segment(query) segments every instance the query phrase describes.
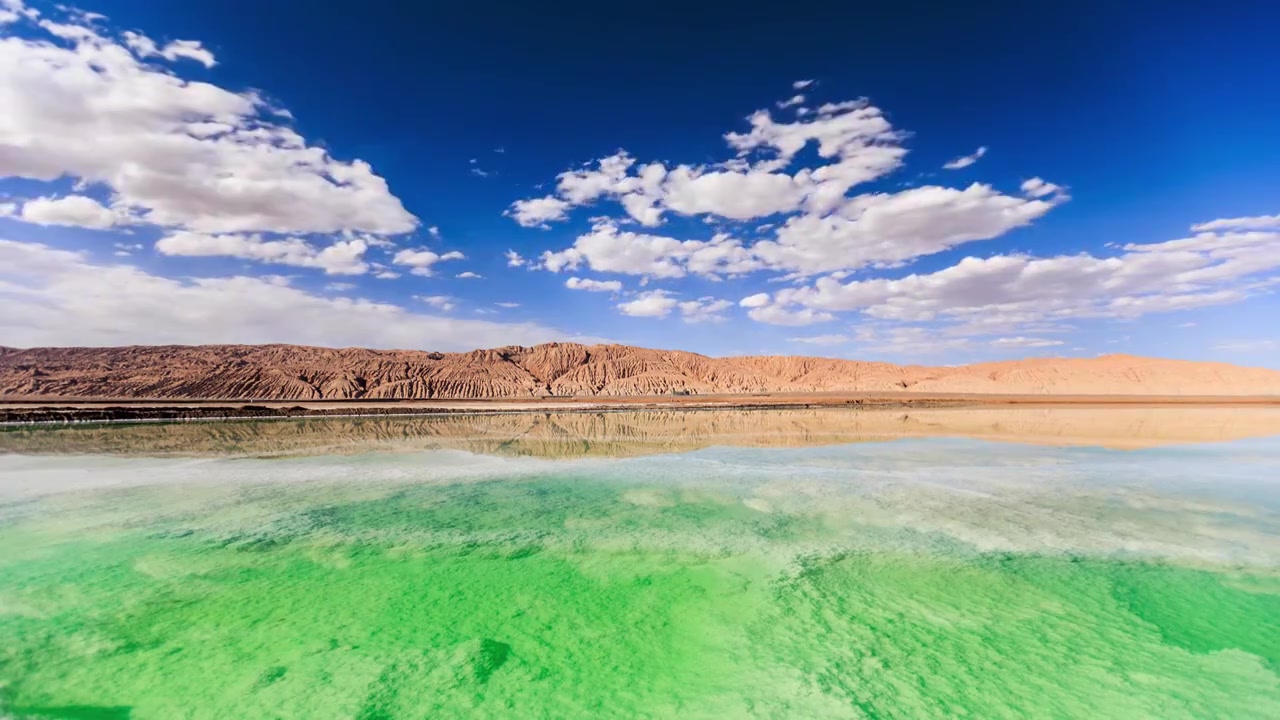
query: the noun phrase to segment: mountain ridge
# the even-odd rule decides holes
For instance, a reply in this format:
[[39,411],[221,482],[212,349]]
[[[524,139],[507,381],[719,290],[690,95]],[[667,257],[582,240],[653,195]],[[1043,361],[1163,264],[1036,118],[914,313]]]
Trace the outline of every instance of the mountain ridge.
[[191,345],[17,348],[0,347],[0,396],[15,398],[207,399],[244,400],[455,399],[787,393],[866,393],[1060,395],[1261,396],[1280,395],[1280,371],[1218,363],[1162,359],[1120,354],[1089,358],[1036,358],[955,366],[908,365],[796,355],[713,357],[677,350],[662,350],[612,344],[547,343],[533,346],[509,346],[450,353],[414,350],[384,350],[287,345]]

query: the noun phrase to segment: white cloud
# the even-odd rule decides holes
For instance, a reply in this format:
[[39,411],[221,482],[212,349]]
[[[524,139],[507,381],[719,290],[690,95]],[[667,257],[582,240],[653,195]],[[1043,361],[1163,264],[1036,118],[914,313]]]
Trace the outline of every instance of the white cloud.
[[985,146],[981,146],[970,155],[958,157],[944,164],[942,168],[950,170],[961,169],[971,166],[984,156],[989,149]]
[[[567,218],[574,207],[614,200],[630,220],[647,227],[661,225],[667,213],[702,217],[709,225],[781,216],[778,221],[758,225],[758,233],[772,232],[749,244],[723,232],[708,240],[675,238],[663,233],[622,230],[626,218],[594,217],[592,232],[579,236],[572,247],[543,253],[540,267],[554,272],[586,266],[597,270],[673,279],[691,274],[717,277],[767,270],[799,276],[898,265],[969,242],[990,239],[1032,223],[1069,198],[1062,187],[1035,177],[1022,185],[1022,194],[1008,195],[980,182],[961,189],[929,185],[891,193],[848,194],[853,187],[882,177],[902,165],[905,133],[894,128],[882,111],[865,100],[828,103],[794,121],[780,121],[764,109],[749,116],[750,131],[723,136],[737,158],[709,165],[640,164],[625,150],[558,175],[555,195],[518,201],[507,212],[523,225],[536,226]],[[792,170],[791,166],[806,147],[814,147],[819,162]],[[966,159],[968,165],[986,152],[985,146]]]
[[816,336],[788,338],[789,342],[817,345],[820,346],[831,346],[845,344],[849,343],[853,338],[842,334],[825,334]]
[[673,293],[663,290],[653,290],[639,293],[636,299],[618,304],[618,309],[625,315],[636,317],[665,317],[677,309],[685,323],[718,322],[724,320],[723,312],[733,306],[732,302],[708,296],[686,301],[678,301]]
[[543,252],[541,266],[553,272],[578,269],[584,264],[596,271],[669,278],[682,277],[689,273],[710,274],[717,272],[741,272],[754,266],[737,243],[722,234],[709,241],[680,241],[669,237],[620,230],[612,221],[604,220],[595,224],[590,233],[578,237],[572,248],[557,252]]
[[586,278],[571,277],[566,280],[565,286],[570,289],[582,290],[592,292],[606,292],[617,293],[622,290],[622,283],[616,280],[606,281],[602,281]]
[[434,239],[441,239],[441,232],[438,226],[431,226],[427,228],[428,234]]
[[677,307],[679,301],[669,292],[664,290],[653,290],[640,293],[636,299],[618,304],[617,308],[625,315],[636,317],[664,317]]
[[1068,198],[1065,188],[1056,184],[1045,181],[1038,177],[1034,177],[1025,181],[1021,185],[1021,189],[1023,193],[1029,197],[1036,198],[1051,197],[1064,200]]
[[514,219],[521,225],[527,227],[544,227],[548,222],[562,220],[567,217],[567,212],[571,206],[568,202],[552,196],[525,200],[518,200],[504,213]]
[[355,289],[357,287],[354,283],[340,282],[331,282],[333,283],[328,283],[324,286],[325,290],[336,292],[348,292]]
[[135,32],[125,32],[123,35],[124,43],[140,57],[161,57],[169,61],[173,62],[183,58],[193,60],[202,64],[207,68],[211,68],[216,65],[216,61],[212,53],[203,47],[199,41],[185,40],[175,40],[161,48],[150,38]]
[[728,300],[706,296],[694,300],[679,302],[678,307],[684,321],[688,323],[713,322],[721,322],[725,320],[723,313],[735,304]]
[[25,17],[33,20],[39,17],[39,11],[34,9],[26,8],[22,0],[0,0],[0,25],[14,23]]
[[997,255],[986,258],[969,257],[943,270],[896,279],[878,278],[843,283],[831,277],[820,278],[811,286],[782,289],[765,300],[753,295],[753,319],[780,324],[794,324],[793,314],[808,311],[830,313],[858,311],[872,318],[903,323],[942,322],[957,330],[969,327],[988,333],[1002,322],[1009,328],[1029,328],[1034,324],[1078,317],[1125,318],[1236,302],[1280,284],[1280,232],[1240,231],[1223,233],[1201,232],[1187,238],[1160,243],[1124,245],[1120,254],[1108,258],[1083,254],[1038,258],[1022,255]]
[[143,344],[271,343],[458,351],[515,344],[529,345],[556,340],[593,341],[532,323],[505,323],[444,318],[421,314],[391,304],[341,297],[327,297],[306,292],[277,277],[205,277],[177,280],[152,275],[133,266],[94,264],[83,255],[36,244],[0,240],[0,289],[6,312],[0,314],[0,335],[8,346],[93,346]]
[[282,115],[254,92],[233,92],[208,83],[184,81],[164,67],[143,58],[190,59],[209,65],[214,57],[195,41],[176,41],[158,49],[140,34],[118,43],[86,25],[46,23],[39,26],[52,37],[0,37],[0,148],[0,175],[48,182],[65,176],[110,190],[114,205],[146,224],[205,233],[254,232],[288,234],[355,232],[390,235],[412,231],[418,222],[365,162],[336,160],[278,121]]
[[414,295],[413,299],[417,300],[441,311],[449,311],[455,308],[456,304],[453,298],[449,296],[440,295],[426,296]]
[[462,279],[481,279],[483,276],[473,272],[469,271],[465,271],[455,275],[455,278]]
[[511,309],[518,308],[522,305],[520,303],[510,302],[494,302],[495,305],[506,309]]
[[107,229],[119,223],[129,222],[127,216],[106,207],[92,198],[81,195],[69,195],[61,198],[45,197],[27,201],[23,206],[19,218],[25,222],[42,225],[74,226],[95,229]]
[[1280,349],[1280,341],[1273,339],[1253,339],[1251,340],[1241,340],[1222,342],[1215,345],[1213,349],[1225,352],[1249,353],[1270,351]]
[[764,307],[770,304],[770,295],[767,293],[758,293],[739,300],[739,306],[747,308],[757,308]]
[[571,248],[542,254],[542,267],[553,272],[587,266],[597,271],[677,279],[691,273],[710,276],[741,274],[763,269],[809,274],[903,263],[919,256],[933,254],[972,241],[989,239],[1033,222],[1055,206],[1055,201],[1006,196],[985,185],[976,183],[962,190],[933,186],[920,187],[891,194],[867,194],[850,200],[839,212],[823,217],[807,214],[793,217],[777,230],[774,238],[747,245],[723,232],[708,241],[680,240],[667,236],[621,230],[612,220],[598,220],[589,233],[579,236]]
[[368,272],[369,266],[363,259],[368,246],[364,240],[358,239],[336,242],[321,250],[298,238],[267,240],[260,235],[226,234],[209,234],[179,231],[162,238],[155,245],[156,250],[163,255],[193,257],[232,257],[266,263],[320,269],[327,274],[358,275]]
[[[569,209],[607,199],[618,201],[631,218],[647,226],[660,225],[664,211],[742,220],[804,210],[823,214],[840,204],[849,188],[877,178],[899,167],[906,150],[899,146],[904,134],[894,130],[879,109],[864,101],[824,105],[813,116],[793,122],[776,122],[768,111],[760,110],[751,116],[749,133],[727,133],[725,139],[739,158],[716,166],[679,165],[669,168],[658,162],[640,165],[624,150],[558,176],[556,195],[516,201],[506,213],[522,225],[532,227],[567,218]],[[783,172],[799,151],[812,142],[826,164],[798,170],[794,175]],[[753,163],[747,157],[762,152],[770,156]]]
[[780,101],[776,104],[779,109],[785,109],[794,106],[800,105],[804,103],[806,98],[803,94],[797,94],[784,101]]
[[1019,198],[999,193],[990,186],[976,182],[963,190],[936,186],[924,186],[890,194],[884,193],[863,195],[849,201],[839,212],[823,217],[807,214],[791,218],[776,232],[776,239],[762,241],[751,247],[751,253],[767,267],[810,274],[879,265],[893,265],[946,250],[965,243],[993,238],[1028,224],[1048,213],[1055,206],[1053,201]]
[[143,249],[143,245],[136,243],[123,243],[117,242],[113,244],[114,250],[113,255],[120,257],[126,257],[131,256],[135,252]]
[[768,324],[787,326],[804,326],[832,321],[836,316],[828,312],[816,311],[810,308],[792,309],[777,305],[764,306],[751,308],[748,312],[748,316],[754,320]]
[[792,88],[796,90],[802,90],[812,85],[815,81],[812,79],[802,79],[804,80],[799,80],[792,83]]
[[817,152],[820,158],[840,161],[835,164],[823,166],[829,171],[845,164],[843,175],[854,169],[854,179],[846,187],[878,177],[898,167],[905,150],[898,146],[904,135],[892,127],[880,109],[863,100],[820,106],[815,117],[788,122],[777,122],[767,110],[756,111],[748,119],[752,129],[747,133],[728,132],[724,139],[743,156],[758,150],[774,152],[775,157],[757,165],[774,171],[786,167],[799,151],[812,142],[817,144]]
[[710,215],[736,220],[745,220],[793,211],[802,203],[810,186],[795,181],[790,175],[760,171],[735,172],[711,171],[680,166],[668,174],[663,190],[662,205],[684,215]]
[[1003,337],[994,339],[990,341],[991,345],[998,348],[1039,348],[1054,347],[1064,345],[1065,341],[1042,338],[1016,336],[1018,337]]
[[1193,225],[1191,228],[1193,232],[1211,232],[1223,230],[1263,230],[1280,229],[1280,215],[1217,219],[1209,222]]
[[410,267],[410,274],[422,276],[429,276],[433,274],[432,266],[439,262],[466,259],[462,253],[455,251],[439,254],[427,249],[404,249],[397,252],[392,259],[394,264]]
[[523,266],[528,262],[518,252],[509,249],[504,253],[508,267],[519,267]]
[[857,345],[860,353],[871,352],[886,355],[922,356],[956,352],[981,350],[970,337],[941,337],[934,329],[911,326],[894,326],[885,328],[869,327],[859,327],[853,340]]

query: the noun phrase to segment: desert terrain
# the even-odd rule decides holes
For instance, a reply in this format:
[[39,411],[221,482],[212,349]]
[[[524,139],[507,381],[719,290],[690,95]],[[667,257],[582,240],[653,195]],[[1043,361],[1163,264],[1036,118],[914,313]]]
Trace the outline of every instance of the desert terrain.
[[760,397],[825,397],[829,401],[886,398],[925,400],[1026,397],[1047,400],[1093,400],[1122,397],[1235,399],[1280,397],[1280,371],[1223,364],[1113,355],[1094,358],[1043,358],[958,366],[936,367],[797,356],[708,357],[694,353],[623,346],[552,343],[528,347],[514,346],[461,353],[268,345],[151,346],[104,348],[0,348],[0,400],[11,402],[90,401],[296,401],[300,402],[483,401],[549,402],[563,399],[645,403],[661,396],[696,403],[724,397],[731,402],[763,402]]

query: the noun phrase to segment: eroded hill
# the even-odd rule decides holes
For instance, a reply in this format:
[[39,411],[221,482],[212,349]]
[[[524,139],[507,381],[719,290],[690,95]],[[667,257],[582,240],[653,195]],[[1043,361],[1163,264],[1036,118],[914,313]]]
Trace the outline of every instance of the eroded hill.
[[0,349],[0,394],[9,397],[284,400],[365,399],[467,399],[686,394],[809,393],[813,392],[954,394],[1219,396],[1280,395],[1280,372],[1228,365],[1115,355],[1088,359],[1035,359],[951,367],[930,367],[795,356],[711,358],[693,353],[613,345],[551,343],[530,347],[513,346],[459,353],[269,345],[147,346],[141,347]]

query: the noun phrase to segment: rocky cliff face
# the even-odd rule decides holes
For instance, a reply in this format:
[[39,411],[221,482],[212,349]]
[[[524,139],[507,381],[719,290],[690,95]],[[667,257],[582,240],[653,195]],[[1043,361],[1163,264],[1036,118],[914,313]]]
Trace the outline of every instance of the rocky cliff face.
[[1041,359],[938,368],[791,356],[712,358],[692,353],[622,346],[553,343],[530,347],[513,346],[462,353],[323,348],[281,345],[156,346],[109,348],[0,348],[0,395],[12,398],[218,399],[255,400],[536,398],[546,396],[625,396],[679,393],[722,394],[835,392],[868,393],[1087,395],[1280,395],[1280,372],[1214,363],[1199,363],[1118,355],[1089,359]]

